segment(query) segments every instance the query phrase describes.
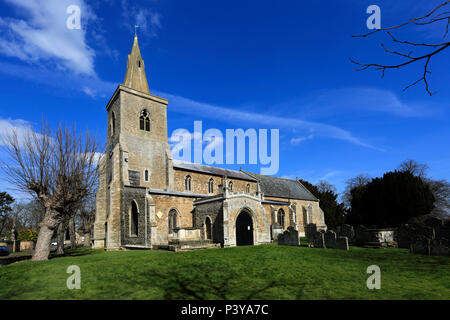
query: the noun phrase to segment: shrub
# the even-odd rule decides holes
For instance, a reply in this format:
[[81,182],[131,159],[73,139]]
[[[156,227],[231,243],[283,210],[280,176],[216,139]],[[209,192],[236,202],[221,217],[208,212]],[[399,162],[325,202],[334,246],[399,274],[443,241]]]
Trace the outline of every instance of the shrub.
[[18,240],[23,241],[36,241],[38,236],[38,232],[35,230],[27,228],[28,229],[23,229],[19,230],[18,235]]

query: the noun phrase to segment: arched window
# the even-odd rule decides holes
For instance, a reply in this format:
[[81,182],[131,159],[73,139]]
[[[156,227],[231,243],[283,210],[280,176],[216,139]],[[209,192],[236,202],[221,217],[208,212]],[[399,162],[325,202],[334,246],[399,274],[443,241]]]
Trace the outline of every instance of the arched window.
[[281,225],[284,229],[285,223],[285,213],[283,209],[279,209],[278,214],[278,224]]
[[214,180],[211,178],[208,183],[208,193],[213,193],[214,191]]
[[168,216],[168,233],[173,233],[174,229],[177,228],[177,212],[175,209],[171,209]]
[[111,117],[110,132],[111,136],[113,136],[115,132],[115,124],[116,120],[115,117],[115,113],[113,112],[111,113]]
[[187,177],[186,175],[185,182],[185,191],[191,191],[191,180],[192,180],[190,175],[188,175]]
[[233,183],[234,182],[230,181],[228,186],[230,191],[233,191]]
[[308,223],[313,223],[313,208],[311,204],[308,207]]
[[141,130],[150,131],[150,116],[147,110],[145,109],[141,111],[140,118],[140,128]]
[[211,240],[212,238],[212,223],[210,217],[206,217],[205,222],[205,235],[207,240]]
[[131,228],[131,235],[133,236],[137,236],[138,234],[138,225],[139,215],[137,206],[135,201],[132,201],[131,206],[131,216],[130,214],[131,222],[130,220]]
[[250,193],[250,184],[247,184],[246,188],[246,192],[249,193]]
[[144,172],[144,177],[146,182],[150,181],[149,180],[149,172],[150,171],[146,170]]

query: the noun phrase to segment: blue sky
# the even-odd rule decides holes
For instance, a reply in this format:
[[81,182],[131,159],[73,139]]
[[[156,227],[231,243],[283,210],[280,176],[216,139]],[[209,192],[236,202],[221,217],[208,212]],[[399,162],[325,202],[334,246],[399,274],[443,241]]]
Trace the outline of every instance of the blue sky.
[[[341,193],[344,189],[346,180],[361,173],[375,177],[395,168],[404,160],[410,158],[429,165],[431,178],[450,179],[450,71],[449,49],[437,55],[431,61],[430,86],[437,93],[431,97],[426,92],[422,83],[405,91],[404,87],[421,76],[423,62],[405,69],[388,71],[383,79],[377,71],[356,72],[348,57],[364,62],[398,62],[399,58],[385,54],[379,43],[392,44],[386,35],[378,34],[368,38],[351,38],[352,34],[366,33],[367,6],[375,4],[381,7],[381,27],[393,25],[428,12],[441,1],[404,0],[394,1],[337,0],[333,1],[235,1],[106,0],[91,2],[84,0],[0,0],[0,134],[32,124],[37,131],[43,115],[53,126],[60,122],[87,127],[104,141],[106,136],[106,103],[125,76],[127,55],[131,49],[135,24],[140,25],[138,33],[151,93],[169,98],[168,115],[169,136],[178,127],[192,131],[194,120],[203,120],[203,129],[263,128],[280,130],[280,168],[277,176],[305,179],[315,183],[323,179],[335,185]],[[398,37],[407,40],[442,42],[444,25],[436,26],[407,28],[397,33]],[[67,8],[71,3],[81,7],[82,30],[66,29]],[[257,165],[234,165],[229,168],[260,172]],[[0,182],[0,189],[8,188],[4,182]]]

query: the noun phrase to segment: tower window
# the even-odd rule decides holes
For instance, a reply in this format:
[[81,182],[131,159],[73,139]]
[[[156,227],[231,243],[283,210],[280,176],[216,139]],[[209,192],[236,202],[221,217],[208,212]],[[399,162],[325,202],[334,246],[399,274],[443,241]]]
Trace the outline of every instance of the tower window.
[[138,63],[138,67],[141,68],[141,61],[139,59]]
[[147,182],[149,181],[149,171],[147,170],[145,170],[144,175],[146,183]]
[[208,183],[208,193],[213,193],[214,191],[214,180],[211,178]]
[[145,109],[141,112],[140,116],[139,121],[140,119],[140,130],[150,131],[150,116],[147,110]]
[[191,191],[191,176],[187,175],[189,176],[186,176],[185,181],[185,191]]
[[233,183],[231,180],[229,183],[229,190],[232,191],[233,191]]
[[115,114],[113,111],[111,114],[111,121],[110,132],[111,136],[113,136],[115,132],[115,124],[116,120],[115,118]]
[[247,184],[246,188],[246,192],[249,193],[250,193],[250,184]]

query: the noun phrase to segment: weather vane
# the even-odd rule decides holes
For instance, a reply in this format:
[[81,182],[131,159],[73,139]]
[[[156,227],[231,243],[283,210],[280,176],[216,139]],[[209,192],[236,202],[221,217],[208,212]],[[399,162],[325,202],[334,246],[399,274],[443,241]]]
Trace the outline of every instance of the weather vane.
[[140,26],[136,25],[134,26],[135,30],[135,37],[137,34],[137,28]]

